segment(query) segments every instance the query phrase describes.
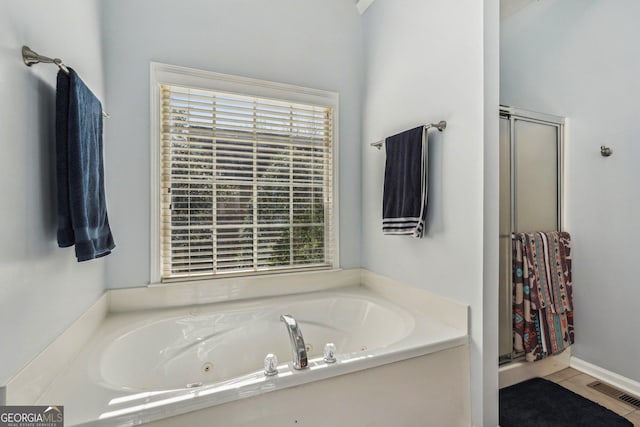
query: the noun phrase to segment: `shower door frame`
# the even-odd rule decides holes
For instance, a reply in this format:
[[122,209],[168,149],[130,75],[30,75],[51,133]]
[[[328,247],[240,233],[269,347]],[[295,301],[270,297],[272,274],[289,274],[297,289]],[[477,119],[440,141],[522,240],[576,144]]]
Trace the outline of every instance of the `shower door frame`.
[[[523,121],[556,127],[557,187],[557,198],[556,202],[557,210],[557,226],[559,231],[563,229],[563,190],[564,170],[563,166],[564,150],[564,137],[566,118],[559,116],[536,112],[508,106],[500,105],[499,112],[500,119],[508,119],[509,123],[510,193],[510,233],[506,235],[500,234],[498,239],[511,238],[517,229],[516,216],[516,200],[517,196],[516,181],[516,142],[515,127],[516,121]],[[513,352],[513,339],[511,338],[510,352],[503,354],[499,354],[499,365],[523,358],[525,354]],[[508,278],[510,286],[506,286],[504,290],[499,284],[499,290],[507,294],[507,299],[512,307],[512,271],[511,262],[508,262]],[[511,321],[508,328],[509,336],[513,337],[513,326]],[[498,335],[505,333],[499,324]]]

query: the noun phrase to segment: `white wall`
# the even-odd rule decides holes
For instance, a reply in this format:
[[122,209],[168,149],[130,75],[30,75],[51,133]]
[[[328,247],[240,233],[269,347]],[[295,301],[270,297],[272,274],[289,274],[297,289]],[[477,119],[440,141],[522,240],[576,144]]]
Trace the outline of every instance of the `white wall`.
[[[469,304],[472,318],[471,368],[473,417],[475,425],[496,425],[496,387],[492,385],[496,371],[492,333],[497,302],[491,282],[497,260],[492,243],[482,239],[492,234],[493,190],[493,145],[482,142],[495,133],[492,118],[484,116],[494,108],[492,55],[493,15],[497,16],[496,0],[451,2],[443,0],[378,0],[360,19],[352,2],[344,0],[258,2],[246,0],[191,1],[149,0],[58,0],[53,8],[47,0],[0,2],[0,114],[9,118],[0,129],[0,138],[6,146],[0,165],[5,177],[0,186],[14,209],[2,209],[0,275],[0,336],[4,336],[0,364],[0,385],[96,299],[105,284],[112,288],[144,285],[149,279],[149,61],[157,61],[340,92],[340,189],[341,263],[343,267],[363,267]],[[24,42],[42,53],[62,57],[79,72],[113,115],[106,123],[106,172],[110,219],[118,248],[103,260],[77,264],[72,249],[58,249],[55,243],[53,113],[55,67],[42,65],[27,70],[18,55]],[[384,155],[367,144],[419,123],[447,119],[448,130],[431,138],[430,210],[426,237],[421,240],[383,236],[380,231],[381,192]],[[102,56],[100,41],[101,23],[105,50]],[[366,41],[362,38],[361,21],[366,25]]]
[[[615,2],[572,0],[548,0],[535,3],[504,21],[501,28],[501,103],[569,117],[568,139],[565,149],[565,229],[572,233],[576,342],[572,354],[586,361],[637,381],[640,377],[637,362],[640,352],[636,314],[640,295],[639,280],[635,270],[640,254],[637,243],[640,239],[638,212],[640,208],[640,143],[640,85],[637,80],[640,75],[640,28],[636,20],[640,14],[640,3],[632,0],[620,0]],[[602,144],[613,148],[613,157],[602,158],[598,150]]]
[[[494,231],[497,240],[497,223],[484,221],[485,102],[492,103],[493,118],[486,135],[497,137],[497,32],[498,9],[496,2],[429,0],[378,0],[364,13],[365,33],[365,96],[363,118],[362,264],[365,268],[419,287],[469,304],[471,308],[471,354],[472,418],[474,425],[497,425],[497,342],[491,338],[487,339],[488,348],[484,348],[483,327],[487,334],[497,335],[497,321],[494,316],[483,317],[483,285],[483,261],[490,267],[484,280],[496,280],[487,290],[488,295],[495,291],[495,298],[487,300],[485,310],[497,310],[497,278],[494,274],[498,251],[489,244],[487,249],[496,253],[483,259],[483,233]],[[403,236],[384,236],[381,231],[382,192],[385,154],[370,147],[369,143],[423,123],[446,119],[448,125],[444,133],[431,130],[429,148],[429,204],[425,237],[419,240]],[[487,198],[496,206],[487,210],[490,214],[497,206],[497,200],[490,190]],[[497,144],[488,146],[488,155],[497,154]],[[484,25],[489,25],[490,37],[484,38]],[[488,175],[486,180],[492,184],[495,177]],[[485,24],[485,2],[489,16]],[[485,88],[485,72],[494,73],[488,76]],[[485,55],[491,63],[485,68]],[[485,100],[485,91],[492,92]]]
[[119,248],[108,260],[108,286],[112,288],[139,286],[149,282],[149,162],[149,62],[154,61],[340,92],[339,174],[340,184],[340,252],[342,267],[358,267],[360,263],[360,136],[362,49],[360,18],[353,3],[345,0],[308,1],[290,0],[273,0],[266,2],[243,0],[188,0],[184,1],[162,0],[111,0],[103,2],[108,103],[112,116],[106,128],[111,140],[107,158],[111,194],[110,220],[113,228],[118,231]]
[[483,220],[484,224],[483,237],[483,276],[482,371],[482,426],[498,426],[499,413],[498,368],[496,362],[499,358],[498,328],[499,284],[499,121],[499,60],[500,2],[496,0],[484,0],[484,7],[484,160],[484,193]]
[[56,237],[55,148],[55,91],[57,67],[50,65],[38,65],[28,68],[22,63],[21,48],[24,43],[41,54],[60,57],[77,71],[98,97],[104,98],[104,85],[98,1],[76,0],[31,0],[29,1],[0,1],[0,105],[2,154],[0,158],[0,193],[3,197],[0,222],[0,386],[4,383],[69,325],[101,294],[104,286],[104,259],[80,263],[76,262],[73,248],[58,249]]

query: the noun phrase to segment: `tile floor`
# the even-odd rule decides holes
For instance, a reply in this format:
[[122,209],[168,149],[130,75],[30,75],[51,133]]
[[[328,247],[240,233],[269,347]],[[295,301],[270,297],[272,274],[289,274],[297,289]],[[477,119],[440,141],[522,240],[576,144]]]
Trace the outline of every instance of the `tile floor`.
[[612,398],[586,386],[597,379],[571,368],[567,368],[545,377],[547,379],[561,385],[566,388],[607,408],[623,416],[635,424],[633,426],[640,427],[640,411],[634,407]]

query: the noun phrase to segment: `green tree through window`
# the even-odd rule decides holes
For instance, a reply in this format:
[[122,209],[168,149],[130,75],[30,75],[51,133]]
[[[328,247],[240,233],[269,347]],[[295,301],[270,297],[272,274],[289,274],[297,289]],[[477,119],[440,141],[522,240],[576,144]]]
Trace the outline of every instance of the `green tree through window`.
[[161,86],[162,124],[162,183],[161,246],[164,278],[174,278],[327,266],[331,266],[332,156],[332,108],[299,104],[175,86]]

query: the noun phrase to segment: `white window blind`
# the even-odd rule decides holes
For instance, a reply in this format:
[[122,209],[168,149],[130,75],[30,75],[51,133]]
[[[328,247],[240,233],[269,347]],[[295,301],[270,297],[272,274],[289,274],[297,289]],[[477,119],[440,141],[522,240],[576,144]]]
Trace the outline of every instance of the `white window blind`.
[[331,267],[333,262],[332,196],[332,159],[333,113],[331,108],[169,85],[160,85],[161,119],[161,276],[163,280],[276,271],[291,269]]

